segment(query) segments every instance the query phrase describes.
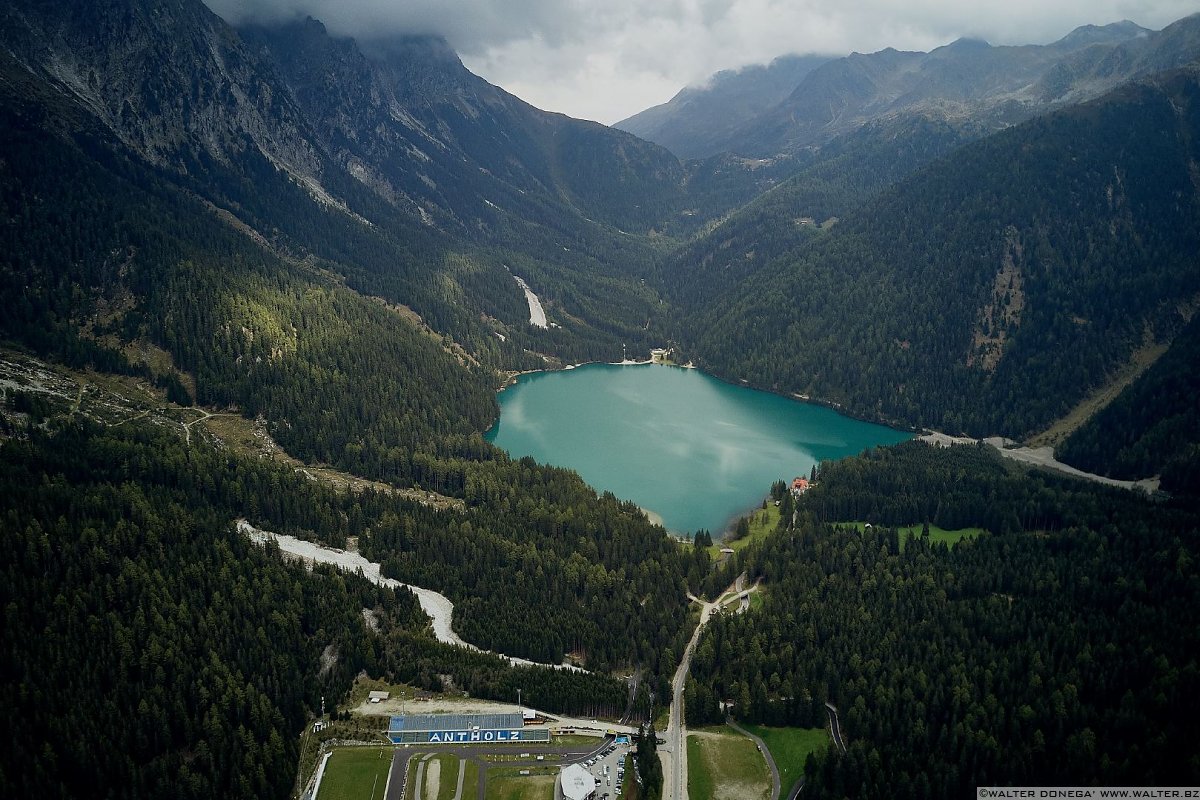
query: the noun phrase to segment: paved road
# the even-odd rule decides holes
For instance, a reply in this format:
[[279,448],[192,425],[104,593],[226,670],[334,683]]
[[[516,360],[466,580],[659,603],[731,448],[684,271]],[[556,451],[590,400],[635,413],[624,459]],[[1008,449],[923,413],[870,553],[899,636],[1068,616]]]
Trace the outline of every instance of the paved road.
[[685,650],[672,682],[673,694],[667,729],[663,734],[667,745],[658,750],[664,778],[662,800],[688,800],[687,778],[686,727],[683,717],[683,692],[690,667],[690,662],[699,638],[712,613],[737,592],[745,577],[740,577],[714,601],[709,604],[688,592],[688,599],[702,604],[700,620]]
[[761,738],[745,729],[731,718],[727,718],[725,723],[756,743],[759,750],[764,756],[772,778],[772,789],[771,800],[778,800],[780,796],[781,782],[779,771],[772,755],[769,749]]
[[394,749],[384,800],[402,800],[409,759],[415,752],[409,749]]
[[832,703],[826,702],[825,704],[829,716],[831,727],[831,734],[835,743],[843,754],[847,751],[844,743],[840,728],[838,717],[838,709]]
[[453,800],[462,800],[462,796],[467,764],[466,760],[459,760],[459,770],[455,794]]

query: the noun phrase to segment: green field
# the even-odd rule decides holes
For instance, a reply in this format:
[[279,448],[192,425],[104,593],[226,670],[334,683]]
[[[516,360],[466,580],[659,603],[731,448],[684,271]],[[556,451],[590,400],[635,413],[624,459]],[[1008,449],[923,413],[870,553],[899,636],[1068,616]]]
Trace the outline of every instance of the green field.
[[464,778],[463,798],[474,798],[476,796],[476,788],[479,784],[481,775],[480,772],[481,768],[479,764],[471,760],[466,760],[466,770]]
[[554,796],[554,787],[558,768],[535,767],[530,768],[532,775],[522,776],[516,768],[488,769],[485,800],[551,800]]
[[[984,528],[972,527],[954,530],[946,530],[930,523],[930,543],[943,543],[950,547],[962,540],[972,540],[985,533]],[[920,536],[923,527],[921,523],[895,527],[900,536],[900,544],[902,551],[908,539],[913,536]],[[854,527],[861,532],[867,523],[860,521],[844,522],[835,523],[838,525]],[[885,528],[890,526],[880,525],[875,527]]]
[[809,753],[816,752],[826,747],[830,742],[830,734],[823,728],[778,728],[744,724],[741,726],[760,737],[768,747],[779,771],[781,782],[781,793],[786,795],[790,789],[803,775],[804,765]]
[[360,748],[336,748],[327,764],[317,800],[379,800],[383,795],[392,758],[392,748],[364,747]]
[[752,741],[724,726],[707,729],[700,735],[691,732],[687,739],[688,792],[690,800],[768,800],[771,792],[771,781],[765,759]]
[[718,541],[708,550],[714,561],[721,557],[720,549],[727,547],[739,551],[764,537],[775,530],[780,518],[780,509],[768,500],[767,508],[755,510],[749,517],[750,531],[749,535],[733,541]]
[[715,778],[707,758],[705,757],[698,738],[694,736],[688,736],[687,741],[688,760],[687,771],[689,797],[701,800],[713,797]]

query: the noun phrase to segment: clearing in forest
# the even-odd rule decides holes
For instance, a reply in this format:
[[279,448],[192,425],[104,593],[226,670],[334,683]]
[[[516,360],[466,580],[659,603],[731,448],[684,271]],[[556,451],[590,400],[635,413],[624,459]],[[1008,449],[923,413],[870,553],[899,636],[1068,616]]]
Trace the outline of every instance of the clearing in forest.
[[809,754],[820,751],[829,745],[831,739],[829,731],[824,728],[773,727],[743,724],[744,728],[762,739],[770,751],[780,775],[782,794],[786,796],[794,784],[803,777],[805,762]]
[[772,786],[765,758],[753,741],[722,726],[701,731],[689,731],[687,739],[688,776],[688,795],[691,800],[769,800]]

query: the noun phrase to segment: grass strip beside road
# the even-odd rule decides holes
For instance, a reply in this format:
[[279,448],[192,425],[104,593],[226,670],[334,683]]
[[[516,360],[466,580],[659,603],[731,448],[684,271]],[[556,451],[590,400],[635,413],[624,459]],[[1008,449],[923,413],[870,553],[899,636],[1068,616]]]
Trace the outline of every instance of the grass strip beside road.
[[618,800],[639,800],[641,793],[641,787],[639,782],[638,782],[634,757],[630,754],[625,757],[623,762],[625,769],[621,792],[617,796]]
[[687,737],[688,771],[687,769],[688,795],[693,800],[710,800],[714,797],[715,779],[698,737],[692,735]]
[[441,754],[432,759],[439,761],[441,765],[438,792],[436,800],[453,800],[457,786],[457,780],[461,761],[459,757],[447,754]]

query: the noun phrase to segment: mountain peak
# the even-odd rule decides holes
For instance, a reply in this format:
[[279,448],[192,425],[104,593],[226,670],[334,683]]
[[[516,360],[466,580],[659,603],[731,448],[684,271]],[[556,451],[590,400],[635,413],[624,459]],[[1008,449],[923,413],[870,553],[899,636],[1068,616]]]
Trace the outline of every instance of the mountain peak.
[[1053,44],[1076,47],[1100,43],[1114,44],[1147,35],[1153,32],[1148,29],[1144,28],[1129,20],[1123,20],[1118,22],[1100,26],[1091,24],[1080,26]]
[[990,43],[984,39],[977,37],[963,36],[940,49],[951,49],[960,51],[986,49],[991,47]]

